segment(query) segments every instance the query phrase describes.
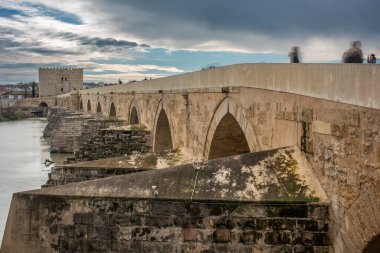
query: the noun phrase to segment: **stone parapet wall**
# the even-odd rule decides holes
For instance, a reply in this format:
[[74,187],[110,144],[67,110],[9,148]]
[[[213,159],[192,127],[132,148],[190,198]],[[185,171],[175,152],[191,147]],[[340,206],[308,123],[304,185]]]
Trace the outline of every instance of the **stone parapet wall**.
[[[269,252],[304,252],[325,253],[330,252],[330,242],[328,234],[328,217],[329,209],[327,204],[289,203],[241,203],[220,201],[216,202],[186,202],[174,200],[110,198],[101,198],[37,195],[30,193],[15,194],[10,211],[16,212],[15,208],[22,210],[23,217],[19,217],[9,225],[8,231],[3,240],[2,253],[34,252]],[[23,231],[35,231],[31,234],[24,235]],[[10,240],[17,241],[17,244],[9,244]]]
[[175,90],[182,90],[211,88],[231,86],[256,88],[302,95],[367,107],[380,109],[380,86],[378,80],[380,80],[380,65],[376,64],[290,64],[278,63],[272,64],[264,63],[245,63],[221,67],[150,80],[126,84],[103,87],[80,91],[80,95],[91,94],[112,94],[132,92],[145,92]]

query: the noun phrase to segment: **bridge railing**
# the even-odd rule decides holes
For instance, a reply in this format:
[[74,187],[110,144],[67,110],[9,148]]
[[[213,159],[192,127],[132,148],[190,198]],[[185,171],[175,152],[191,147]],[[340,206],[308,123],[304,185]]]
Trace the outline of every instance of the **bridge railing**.
[[252,64],[246,63],[221,67],[162,78],[132,83],[85,90],[81,90],[79,94],[96,94],[117,93],[167,90],[222,87],[231,86],[238,86],[258,88],[291,93],[335,101],[372,108],[380,109],[380,65],[376,64]]

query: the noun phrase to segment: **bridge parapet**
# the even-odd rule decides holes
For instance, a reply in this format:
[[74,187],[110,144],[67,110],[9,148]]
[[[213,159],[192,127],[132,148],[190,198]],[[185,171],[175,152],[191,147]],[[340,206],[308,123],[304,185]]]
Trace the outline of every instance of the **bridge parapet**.
[[132,83],[85,90],[80,91],[80,95],[89,94],[126,93],[133,92],[169,90],[226,87],[224,86],[250,87],[285,92],[318,98],[371,108],[380,109],[380,66],[375,64],[274,64],[239,64],[199,71],[173,76],[163,78]]

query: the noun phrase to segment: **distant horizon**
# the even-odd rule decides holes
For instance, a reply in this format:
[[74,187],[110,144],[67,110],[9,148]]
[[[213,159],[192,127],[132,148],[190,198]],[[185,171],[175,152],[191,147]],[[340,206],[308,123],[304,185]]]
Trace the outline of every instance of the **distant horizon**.
[[[117,84],[119,80],[119,79],[115,80],[106,81],[102,80],[92,80],[86,79],[86,72],[84,68],[84,79],[83,83],[92,83],[96,84],[100,83]],[[283,62],[278,63],[262,62],[244,62],[240,63],[234,63],[226,65],[220,66],[215,66],[218,67],[222,67],[232,65],[249,63],[260,64],[288,64],[286,63],[281,63]],[[2,83],[0,80],[0,85],[17,85],[21,83],[25,84],[26,83],[30,83],[34,81],[34,82],[39,83],[39,82],[38,78],[37,80],[27,81],[22,81],[11,83]],[[299,63],[302,64],[342,64],[341,62],[335,61],[337,62],[321,63],[323,62],[307,63]],[[198,69],[200,70],[197,70],[181,73],[163,76],[157,77],[153,79],[161,78],[174,75],[178,75],[191,72],[201,71],[203,69]],[[127,83],[131,81],[144,81],[145,76],[140,79],[124,80],[120,79],[121,80],[123,84]],[[364,64],[368,64],[366,61],[362,63]],[[378,60],[376,64],[380,64]],[[55,68],[53,67],[45,67],[48,68]],[[58,67],[61,68],[66,68],[64,67]],[[207,69],[207,66],[204,68]],[[37,72],[38,74],[38,70],[37,68]]]

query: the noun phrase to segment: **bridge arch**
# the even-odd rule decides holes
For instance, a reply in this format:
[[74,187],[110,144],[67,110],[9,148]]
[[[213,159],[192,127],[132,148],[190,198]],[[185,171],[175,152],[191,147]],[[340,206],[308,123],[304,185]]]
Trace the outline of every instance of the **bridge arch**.
[[[218,104],[215,109],[208,128],[204,147],[203,156],[208,159],[212,159],[225,156],[251,152],[260,150],[259,142],[252,124],[249,121],[249,120],[245,114],[243,108],[236,103],[231,97],[224,97]],[[224,142],[229,145],[223,145],[226,147],[219,146]]]
[[164,108],[163,107],[163,103],[161,99],[157,107],[154,131],[153,146],[153,152],[161,152],[165,150],[169,150],[173,149],[173,144],[171,131],[170,124],[167,114]]
[[83,101],[81,98],[79,105],[79,110],[83,110]]
[[43,101],[39,103],[38,107],[40,108],[44,108],[48,107],[48,104],[45,102]]
[[87,111],[90,112],[91,112],[91,104],[90,100],[88,100],[87,105]]
[[115,106],[113,102],[111,102],[110,106],[109,117],[116,117],[116,110]]
[[380,234],[379,234],[373,238],[367,245],[363,251],[363,253],[379,253],[380,251]]
[[129,111],[129,124],[139,124],[141,119],[139,113],[139,109],[137,101],[134,97],[130,104]]
[[139,118],[136,107],[134,105],[133,107],[130,114],[129,123],[132,124],[139,124]]
[[99,101],[97,104],[97,107],[96,112],[99,114],[103,113],[102,112],[101,105]]

